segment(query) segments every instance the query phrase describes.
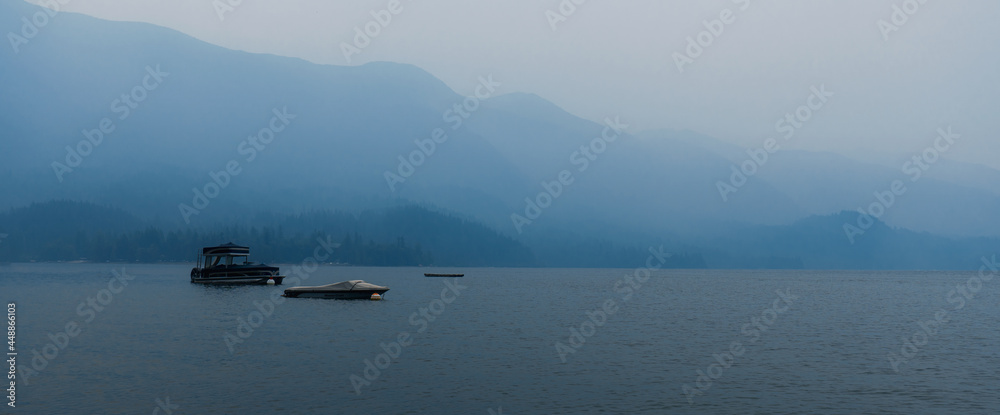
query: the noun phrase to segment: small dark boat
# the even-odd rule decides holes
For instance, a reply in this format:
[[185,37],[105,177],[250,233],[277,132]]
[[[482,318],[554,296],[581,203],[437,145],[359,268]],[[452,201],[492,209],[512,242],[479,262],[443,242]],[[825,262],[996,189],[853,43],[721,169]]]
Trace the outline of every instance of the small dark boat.
[[337,299],[372,299],[373,294],[378,294],[379,298],[390,288],[368,283],[361,280],[352,280],[338,283],[321,286],[311,287],[293,287],[284,290],[284,296],[290,298],[314,298]]
[[464,274],[449,274],[429,273],[425,273],[424,276],[427,277],[464,277]]
[[217,284],[271,284],[280,285],[285,277],[279,275],[279,268],[248,261],[250,248],[236,245],[231,242],[220,246],[203,248],[203,252],[198,256],[196,267],[191,270],[191,283]]

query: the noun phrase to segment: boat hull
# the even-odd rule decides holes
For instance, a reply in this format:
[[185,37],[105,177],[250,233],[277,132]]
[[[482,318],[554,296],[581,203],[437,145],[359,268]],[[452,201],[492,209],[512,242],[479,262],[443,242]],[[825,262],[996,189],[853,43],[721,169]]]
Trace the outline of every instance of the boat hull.
[[285,290],[285,297],[292,298],[312,298],[331,299],[354,300],[367,300],[371,299],[372,294],[376,294],[383,295],[388,289],[383,290],[367,290],[345,291],[300,290]]
[[228,276],[226,277],[192,278],[191,283],[208,284],[232,284],[255,285],[267,285],[269,280],[273,280],[275,285],[281,285],[284,278],[284,276]]
[[272,279],[275,285],[280,285],[285,277],[278,274],[280,268],[263,265],[238,265],[234,266],[224,266],[208,268],[193,268],[190,275],[192,283],[211,284],[268,284]]

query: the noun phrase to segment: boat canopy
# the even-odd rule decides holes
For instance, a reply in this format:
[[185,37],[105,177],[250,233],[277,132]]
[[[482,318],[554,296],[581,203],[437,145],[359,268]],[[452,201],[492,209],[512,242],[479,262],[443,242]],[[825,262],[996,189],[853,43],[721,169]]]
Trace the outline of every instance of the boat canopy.
[[209,247],[203,248],[203,255],[208,256],[249,256],[250,247],[240,246],[236,245],[231,242],[229,243],[215,247]]

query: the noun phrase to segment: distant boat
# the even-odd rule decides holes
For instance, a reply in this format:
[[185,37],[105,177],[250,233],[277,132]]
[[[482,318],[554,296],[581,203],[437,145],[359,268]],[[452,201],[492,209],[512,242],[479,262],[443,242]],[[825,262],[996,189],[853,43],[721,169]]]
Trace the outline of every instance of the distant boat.
[[285,297],[294,298],[314,298],[337,299],[372,299],[373,295],[377,294],[379,299],[390,288],[368,283],[361,280],[353,280],[321,286],[311,287],[294,287],[284,290]]
[[191,282],[207,284],[271,284],[280,285],[285,277],[279,275],[279,268],[256,263],[248,261],[250,248],[236,245],[231,242],[220,246],[203,248],[202,253],[198,255],[196,266],[191,272]]
[[426,277],[464,277],[464,274],[449,274],[429,273],[424,273],[425,278]]

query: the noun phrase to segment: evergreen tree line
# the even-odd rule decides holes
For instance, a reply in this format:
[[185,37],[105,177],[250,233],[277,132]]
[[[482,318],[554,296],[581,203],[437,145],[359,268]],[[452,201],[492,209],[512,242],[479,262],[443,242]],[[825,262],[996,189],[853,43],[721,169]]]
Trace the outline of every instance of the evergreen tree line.
[[417,266],[434,264],[433,256],[418,244],[411,244],[401,237],[391,243],[380,243],[365,239],[357,233],[335,237],[322,233],[285,235],[279,227],[234,227],[212,232],[205,232],[192,230],[167,232],[154,228],[115,234],[99,231],[92,232],[82,231],[50,239],[40,238],[31,234],[10,234],[0,244],[0,262],[58,261],[86,260],[92,262],[194,262],[203,247],[214,246],[229,242],[251,247],[251,261],[271,263],[297,263],[312,255],[321,240],[327,244],[333,240],[335,248],[328,262],[356,265],[387,266]]
[[[329,246],[331,239],[336,247],[328,262],[372,266],[411,266],[584,267],[633,268],[642,266],[649,253],[646,248],[618,246],[610,242],[592,240],[573,234],[560,234],[532,241],[532,248],[476,221],[412,205],[393,208],[368,210],[357,213],[323,210],[292,214],[263,213],[250,217],[234,217],[231,224],[213,227],[168,229],[153,225],[119,209],[74,201],[52,201],[13,209],[0,215],[0,233],[9,235],[0,242],[0,262],[62,261],[119,262],[194,262],[203,247],[216,246],[230,242],[251,248],[251,261],[270,263],[297,263],[312,255],[321,240]],[[686,254],[682,248],[667,259],[664,268],[705,268],[705,261],[700,254]]]
[[233,219],[239,224],[206,229],[186,228],[170,230],[148,225],[124,211],[83,202],[54,201],[13,209],[0,215],[0,233],[9,235],[0,242],[0,262],[60,261],[123,262],[194,262],[201,248],[230,242],[251,247],[251,259],[258,262],[279,263],[296,263],[312,255],[320,239],[337,243],[330,262],[355,265],[386,266],[523,266],[534,265],[534,257],[530,250],[519,243],[482,225],[414,206],[368,211],[355,214],[338,211],[320,211],[291,215],[262,214],[252,218]]

